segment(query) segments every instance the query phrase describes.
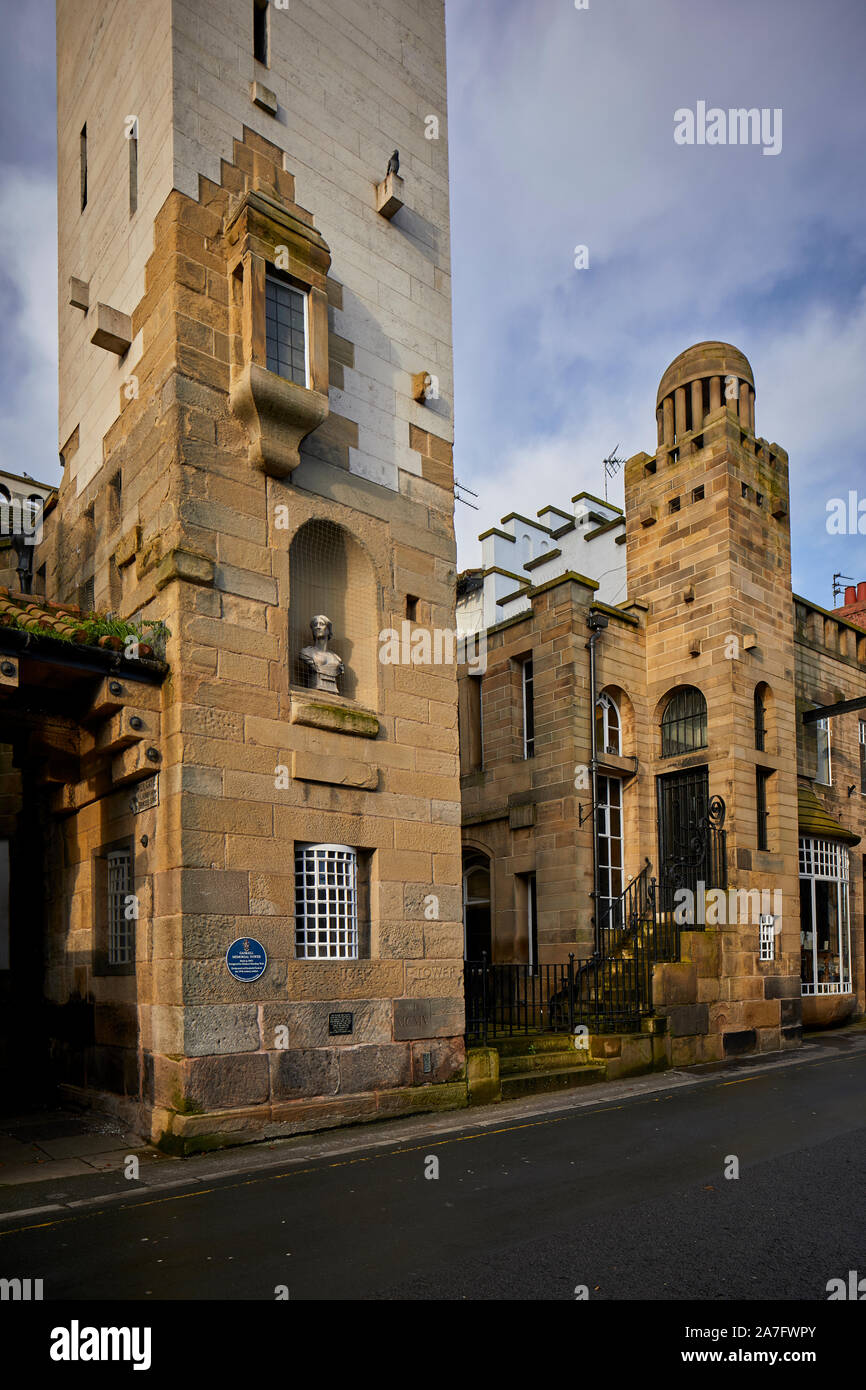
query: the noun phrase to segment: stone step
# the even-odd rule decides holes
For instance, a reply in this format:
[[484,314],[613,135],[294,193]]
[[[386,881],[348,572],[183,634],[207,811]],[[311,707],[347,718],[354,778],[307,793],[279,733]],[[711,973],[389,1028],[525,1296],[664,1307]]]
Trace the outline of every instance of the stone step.
[[582,1067],[590,1063],[588,1048],[580,1049],[571,1046],[558,1051],[544,1051],[533,1054],[526,1053],[500,1057],[500,1076],[504,1076],[551,1070],[565,1070],[575,1066]]
[[606,1066],[593,1063],[557,1070],[539,1071],[535,1070],[501,1077],[501,1091],[503,1100],[516,1099],[524,1096],[574,1088],[603,1081],[606,1074]]
[[564,1051],[570,1048],[574,1050],[567,1030],[559,1033],[520,1033],[510,1037],[492,1038],[489,1045],[497,1050],[501,1057],[526,1055],[531,1045],[535,1053]]

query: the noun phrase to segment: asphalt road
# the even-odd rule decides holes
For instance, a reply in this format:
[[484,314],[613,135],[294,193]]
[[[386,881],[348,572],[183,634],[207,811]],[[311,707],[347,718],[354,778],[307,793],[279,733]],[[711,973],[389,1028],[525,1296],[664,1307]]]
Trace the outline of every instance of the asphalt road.
[[[682,1084],[617,1100],[603,1087],[588,1099],[499,1108],[482,1121],[452,1116],[449,1130],[423,1133],[415,1121],[407,1140],[373,1146],[369,1133],[343,1149],[258,1169],[233,1153],[233,1174],[186,1186],[59,1212],[19,1216],[0,1227],[0,1274],[43,1277],[48,1299],[274,1299],[276,1286],[285,1286],[291,1300],[574,1299],[576,1286],[586,1285],[592,1300],[827,1300],[826,1281],[866,1267],[866,1038],[848,1037],[781,1065],[682,1075]],[[739,1160],[739,1179],[724,1177],[730,1156]],[[426,1177],[431,1158],[438,1159],[439,1178]]]

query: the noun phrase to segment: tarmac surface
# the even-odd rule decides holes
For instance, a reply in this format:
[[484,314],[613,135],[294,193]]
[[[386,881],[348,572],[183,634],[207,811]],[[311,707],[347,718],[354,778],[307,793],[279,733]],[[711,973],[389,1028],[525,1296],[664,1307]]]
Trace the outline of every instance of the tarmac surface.
[[866,1030],[858,1027],[811,1037],[800,1051],[640,1078],[569,1093],[283,1141],[183,1160],[141,1157],[139,1178],[125,1179],[122,1169],[63,1174],[0,1188],[0,1275],[43,1279],[45,1300],[265,1299],[318,1300],[573,1300],[584,1287],[592,1300],[827,1300],[827,1281],[866,1271]]

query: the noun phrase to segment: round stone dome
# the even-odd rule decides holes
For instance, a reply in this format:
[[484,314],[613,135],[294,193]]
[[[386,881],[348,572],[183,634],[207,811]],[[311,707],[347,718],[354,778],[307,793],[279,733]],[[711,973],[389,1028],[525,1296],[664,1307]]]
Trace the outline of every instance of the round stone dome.
[[679,387],[687,386],[692,380],[719,377],[733,376],[748,383],[754,391],[754,380],[751,367],[745,355],[732,345],[718,341],[706,341],[693,346],[678,355],[663,374],[657,395],[657,407]]

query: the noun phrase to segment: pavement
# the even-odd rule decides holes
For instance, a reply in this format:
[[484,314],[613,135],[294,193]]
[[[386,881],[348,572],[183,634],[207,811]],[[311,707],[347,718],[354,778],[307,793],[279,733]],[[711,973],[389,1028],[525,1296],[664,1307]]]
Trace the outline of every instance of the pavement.
[[[0,1188],[0,1263],[46,1281],[45,1299],[273,1299],[281,1287],[294,1299],[569,1299],[584,1285],[593,1299],[826,1299],[827,1280],[866,1268],[866,1028],[856,1027],[811,1037],[799,1052],[761,1056],[477,1109],[389,1122],[188,1158],[144,1161],[135,1180],[116,1167]],[[95,1163],[93,1150],[73,1161]],[[732,1158],[740,1176],[729,1178]]]

